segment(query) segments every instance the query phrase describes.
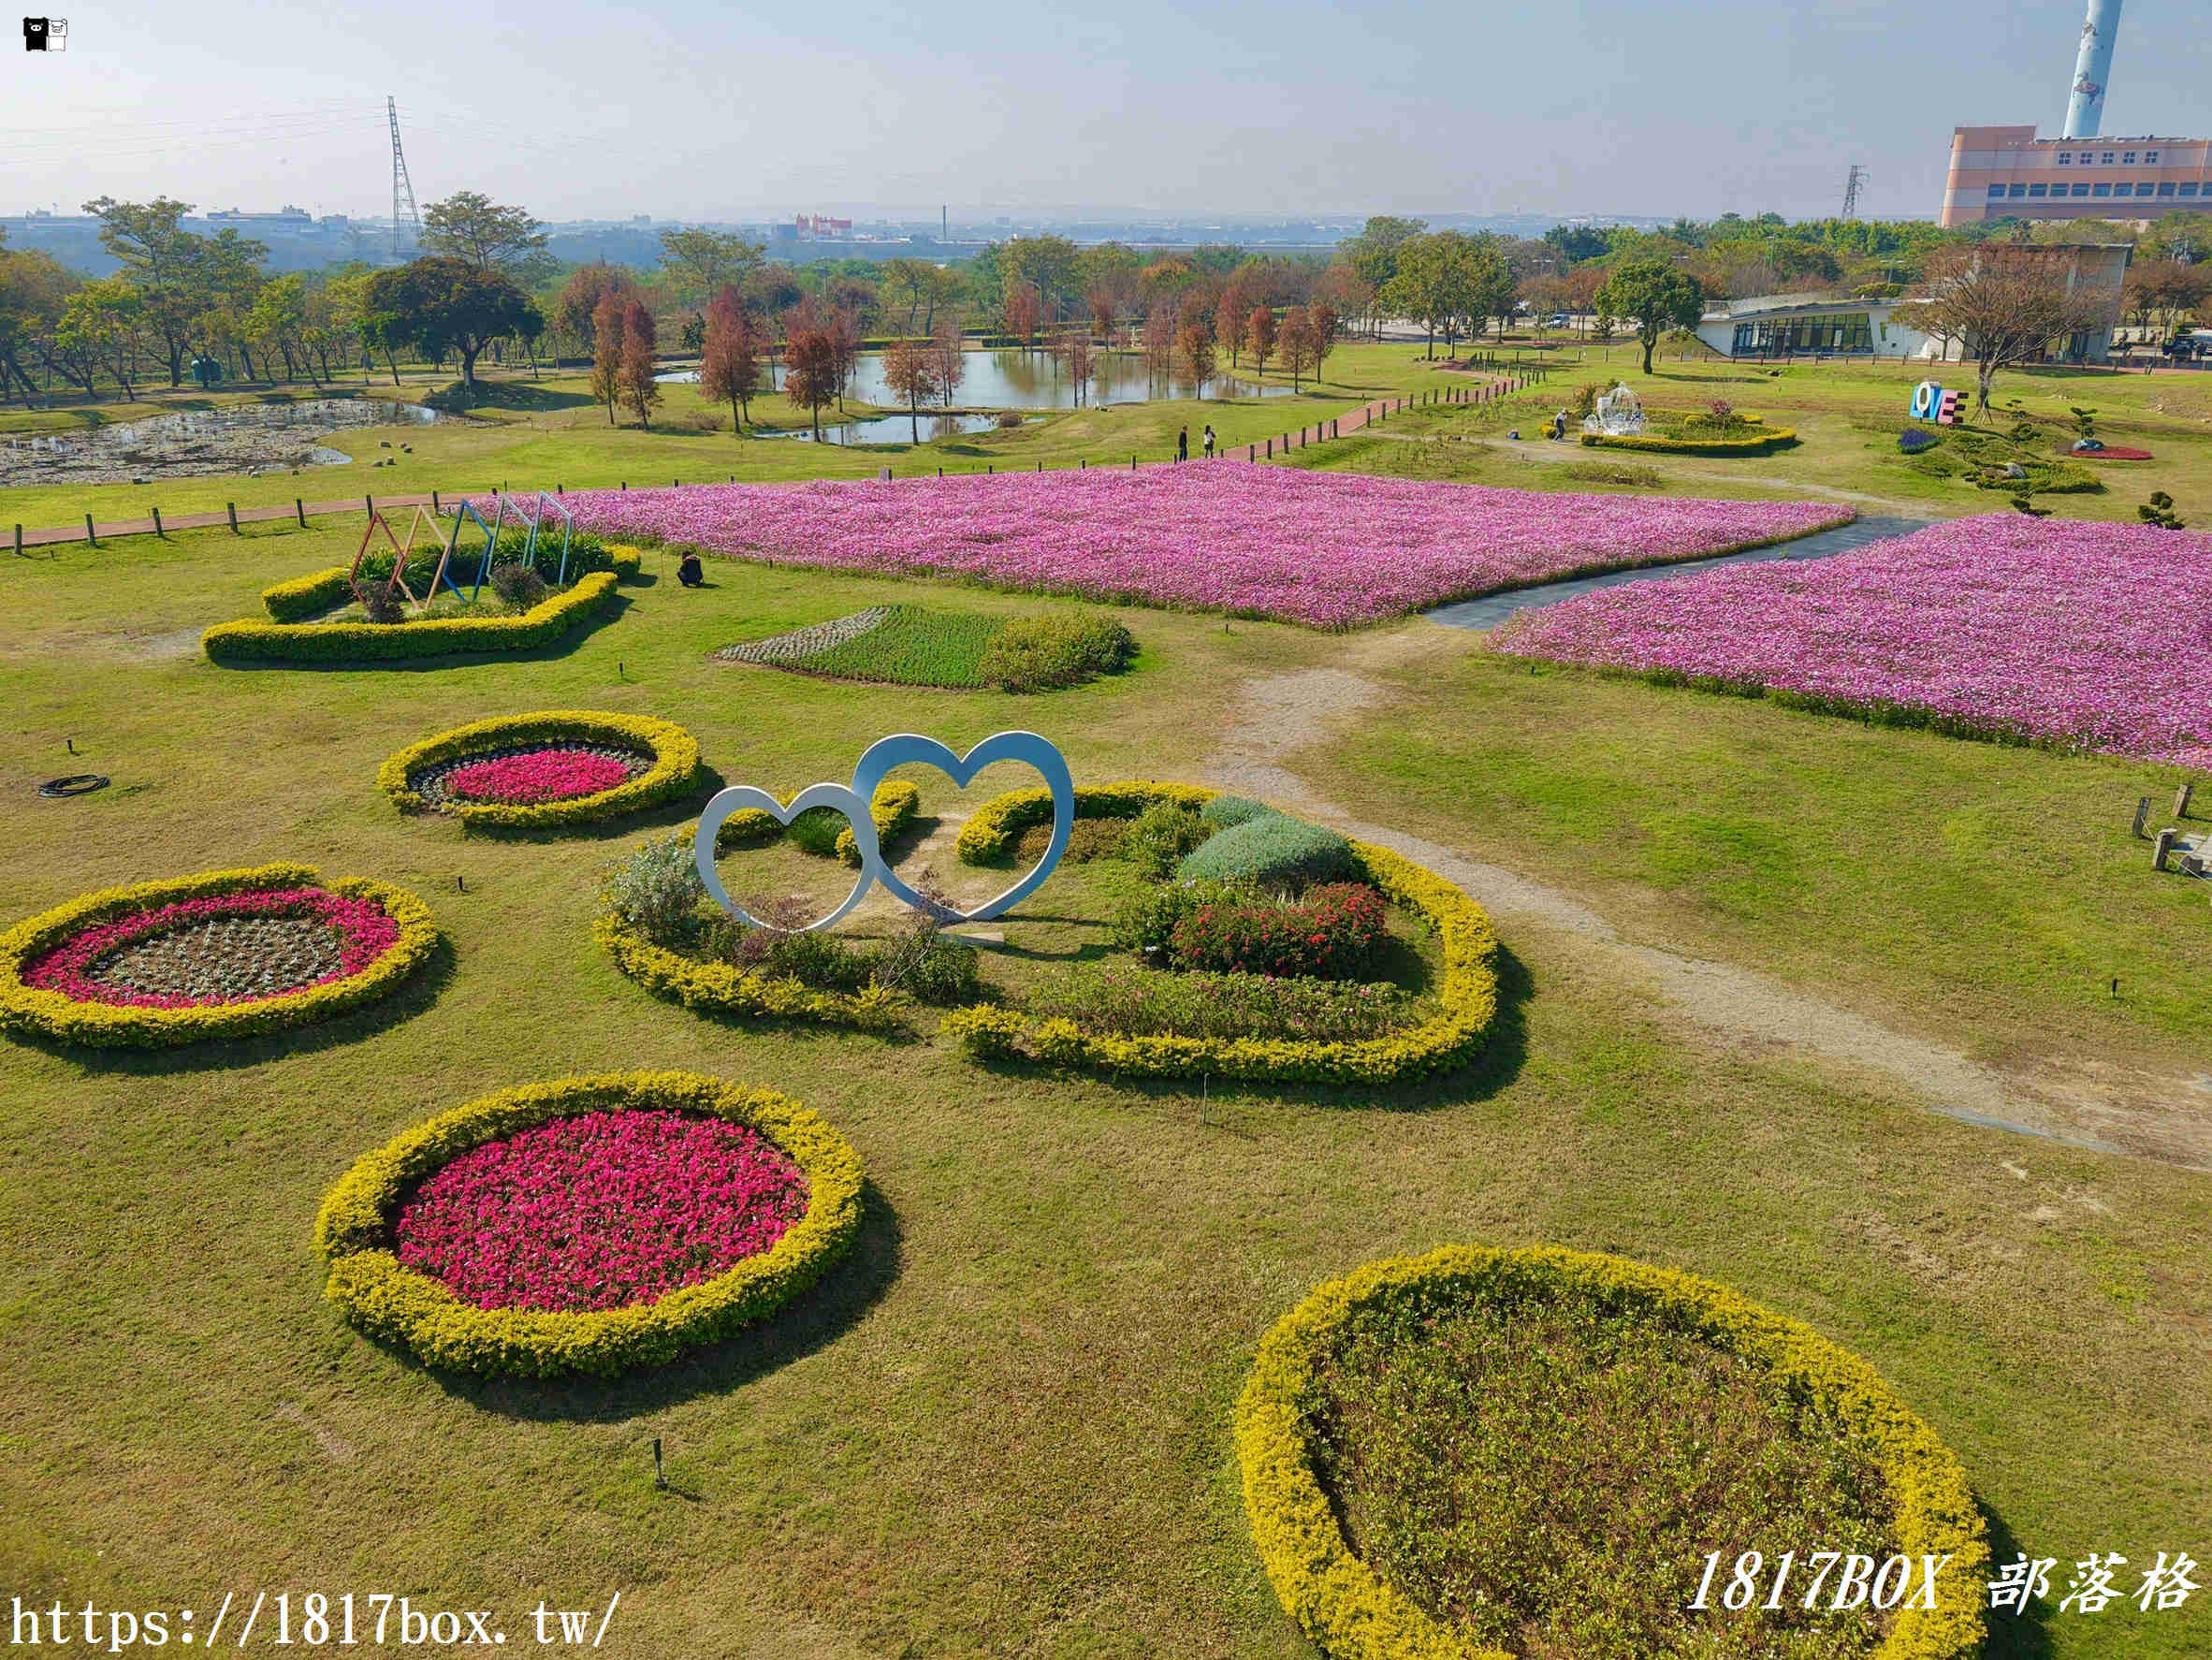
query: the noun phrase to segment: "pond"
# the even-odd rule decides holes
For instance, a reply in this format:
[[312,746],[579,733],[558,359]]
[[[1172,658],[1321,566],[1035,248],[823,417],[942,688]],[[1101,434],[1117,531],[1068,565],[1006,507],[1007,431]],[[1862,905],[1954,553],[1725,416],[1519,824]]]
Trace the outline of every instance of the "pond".
[[[924,409],[916,419],[905,414],[859,420],[823,421],[822,442],[842,445],[886,444],[905,444],[916,442],[916,430],[921,443],[991,430],[998,426],[998,417],[992,415],[932,415]],[[758,432],[761,438],[813,440],[811,430]]]
[[74,433],[18,439],[0,446],[0,485],[141,482],[156,478],[250,474],[349,462],[352,457],[315,442],[320,437],[350,429],[431,424],[446,418],[425,407],[385,400],[327,399],[277,403],[255,403],[157,415]]
[[[1049,354],[1008,349],[963,353],[964,376],[950,400],[956,408],[1060,409],[1076,407],[1075,389],[1064,370]],[[1154,382],[1141,356],[1129,353],[1103,354],[1107,373],[1092,382],[1086,401],[1093,405],[1192,398],[1191,388],[1179,382]],[[883,353],[863,353],[858,359],[850,397],[880,406],[904,403],[883,382]],[[1226,375],[1208,382],[1208,397],[1246,399],[1291,396],[1291,388],[1259,384]],[[666,372],[655,378],[663,382],[696,382],[697,370]],[[781,387],[781,366],[774,366],[776,387]]]

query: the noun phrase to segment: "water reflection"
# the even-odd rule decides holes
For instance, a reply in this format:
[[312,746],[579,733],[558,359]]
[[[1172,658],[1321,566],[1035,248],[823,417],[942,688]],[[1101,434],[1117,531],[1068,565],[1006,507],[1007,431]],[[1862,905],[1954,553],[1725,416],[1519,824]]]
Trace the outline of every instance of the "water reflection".
[[[927,442],[989,430],[999,425],[994,415],[932,415],[924,410],[917,418],[905,414],[855,420],[822,423],[822,441],[840,445]],[[810,429],[759,432],[757,437],[813,441]]]
[[[949,400],[955,408],[1063,409],[1077,406],[1076,388],[1064,369],[1050,354],[1009,349],[963,353],[964,376]],[[1113,353],[1100,355],[1106,372],[1092,379],[1084,401],[1090,404],[1189,399],[1195,395],[1183,382],[1153,379],[1141,354]],[[865,353],[858,358],[850,397],[877,405],[896,405],[904,401],[884,384],[882,353]],[[1225,375],[1208,382],[1208,398],[1255,399],[1289,396],[1292,390]],[[668,372],[655,377],[662,382],[696,382],[696,370]],[[773,365],[776,389],[781,390],[781,365]]]

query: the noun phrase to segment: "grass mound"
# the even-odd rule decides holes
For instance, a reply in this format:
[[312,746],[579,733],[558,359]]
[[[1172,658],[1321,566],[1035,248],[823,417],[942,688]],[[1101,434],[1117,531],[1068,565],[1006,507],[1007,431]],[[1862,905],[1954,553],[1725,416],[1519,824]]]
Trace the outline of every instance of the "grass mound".
[[1059,689],[1119,671],[1135,656],[1135,641],[1121,622],[1091,611],[1038,613],[1003,618],[973,613],[936,611],[910,604],[877,607],[764,639],[726,648],[716,655],[726,661],[754,663],[830,678],[954,689],[996,688],[1017,692]]

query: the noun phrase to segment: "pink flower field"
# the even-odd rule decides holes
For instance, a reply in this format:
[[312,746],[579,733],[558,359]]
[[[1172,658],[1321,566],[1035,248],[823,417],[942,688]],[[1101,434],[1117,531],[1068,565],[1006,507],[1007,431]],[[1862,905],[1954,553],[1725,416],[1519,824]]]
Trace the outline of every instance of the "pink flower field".
[[1463,597],[1607,569],[1683,561],[1793,537],[1850,519],[1851,510],[1814,502],[1776,503],[1559,494],[1216,463],[922,479],[585,492],[570,498],[579,525],[607,537],[639,537],[738,558],[871,573],[965,578],[1021,590],[1265,617],[1327,628],[1369,623]]
[[2212,764],[2212,537],[2126,525],[2040,520],[2006,514],[1957,520],[1820,561],[1749,563],[1671,579],[1628,584],[1519,615],[1497,634],[1493,648],[1512,654],[1782,694],[1815,706],[1978,736],[2117,754],[2197,766]]
[[467,1151],[428,1177],[399,1212],[392,1230],[399,1261],[441,1280],[464,1300],[478,1306],[574,1311],[608,1309],[653,1301],[669,1291],[716,1277],[743,1259],[767,1251],[806,1211],[808,1186],[795,1160],[745,1125],[668,1112],[634,1110],[561,1117]]

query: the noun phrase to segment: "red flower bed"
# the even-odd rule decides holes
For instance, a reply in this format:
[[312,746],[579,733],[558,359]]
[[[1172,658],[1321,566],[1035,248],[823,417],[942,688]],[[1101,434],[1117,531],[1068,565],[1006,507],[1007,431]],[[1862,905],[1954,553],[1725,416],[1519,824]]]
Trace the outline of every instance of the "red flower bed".
[[2154,459],[2152,452],[2125,446],[2107,445],[2101,449],[2089,451],[2068,450],[2064,452],[2069,459],[2088,461],[2104,460],[2146,460]]
[[[399,925],[372,899],[345,897],[317,888],[250,891],[188,900],[133,914],[81,932],[26,966],[22,981],[28,986],[59,992],[74,1000],[153,1008],[178,1008],[260,1001],[358,974],[391,947],[399,937]],[[101,962],[120,951],[156,935],[235,918],[288,918],[321,922],[337,936],[340,962],[334,971],[273,990],[228,991],[217,988],[201,995],[146,993],[100,979]]]
[[744,1125],[662,1111],[632,1110],[560,1118],[473,1149],[427,1178],[399,1213],[392,1230],[399,1262],[441,1280],[462,1299],[480,1307],[591,1312],[636,1304],[720,1275],[741,1260],[766,1251],[805,1214],[808,1187],[796,1162],[766,1138]]
[[1178,966],[1189,969],[1347,980],[1364,978],[1388,934],[1383,896],[1373,887],[1348,882],[1315,886],[1295,905],[1259,902],[1202,905],[1179,920],[1171,934],[1171,956]]
[[575,750],[555,749],[505,756],[464,766],[453,772],[446,785],[451,794],[469,800],[515,805],[531,805],[599,794],[623,783],[631,773],[620,762],[609,757]]

